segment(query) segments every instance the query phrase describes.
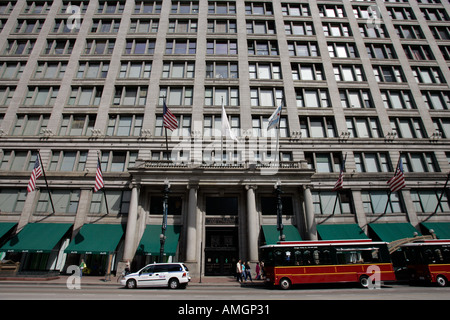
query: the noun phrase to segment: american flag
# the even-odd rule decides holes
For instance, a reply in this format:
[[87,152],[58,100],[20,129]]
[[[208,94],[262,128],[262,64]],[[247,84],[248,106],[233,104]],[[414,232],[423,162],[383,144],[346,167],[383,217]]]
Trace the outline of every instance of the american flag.
[[36,188],[36,180],[43,175],[41,164],[40,166],[39,156],[37,156],[36,159],[34,167],[28,184],[27,191],[30,192],[34,191]]
[[95,181],[94,192],[96,192],[101,189],[104,188],[104,183],[102,173],[100,160],[98,158],[98,163],[97,168]]
[[390,189],[393,193],[401,189],[406,186],[405,180],[403,166],[401,157],[400,157],[395,173],[393,177],[387,181],[387,184],[389,184]]
[[343,187],[343,177],[345,168],[346,156],[345,154],[345,159],[344,159],[340,169],[340,173],[337,181],[336,182],[332,191],[336,191],[342,189]]
[[178,127],[178,122],[176,118],[171,112],[164,101],[163,106],[163,124],[164,128],[166,128],[172,131],[177,129]]

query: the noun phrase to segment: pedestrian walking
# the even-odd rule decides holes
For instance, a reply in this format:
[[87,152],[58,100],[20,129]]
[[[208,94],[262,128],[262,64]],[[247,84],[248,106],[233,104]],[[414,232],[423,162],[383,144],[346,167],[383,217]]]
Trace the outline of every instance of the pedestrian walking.
[[242,269],[241,260],[239,259],[236,265],[236,277],[238,282],[242,282],[243,278],[242,280]]
[[245,280],[247,281],[248,277],[252,283],[251,269],[250,265],[250,261],[246,261],[248,262],[245,265]]
[[260,275],[260,265],[258,261],[256,264],[255,270],[256,274],[256,278],[254,279],[259,280],[260,280],[261,276]]
[[80,272],[80,278],[82,277],[83,271],[86,267],[87,267],[85,261],[84,263],[84,259],[82,259],[80,265],[79,264]]

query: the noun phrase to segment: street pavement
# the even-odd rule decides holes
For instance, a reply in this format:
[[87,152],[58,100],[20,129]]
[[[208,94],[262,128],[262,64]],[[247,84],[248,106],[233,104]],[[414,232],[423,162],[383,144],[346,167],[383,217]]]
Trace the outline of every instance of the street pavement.
[[410,286],[406,284],[392,283],[386,283],[379,289],[364,289],[355,284],[329,284],[296,286],[291,290],[283,290],[276,288],[267,288],[262,281],[258,281],[239,283],[232,277],[205,277],[201,279],[193,278],[186,289],[172,290],[165,288],[145,288],[132,290],[123,288],[114,276],[109,279],[102,277],[86,276],[82,278],[78,289],[70,286],[69,276],[59,276],[59,277],[46,280],[39,278],[18,279],[18,278],[0,279],[0,300],[135,300],[175,300],[182,301],[187,300],[206,301],[211,300],[247,302],[252,301],[318,300],[426,300],[431,301],[450,300],[450,287],[443,288],[435,286]]

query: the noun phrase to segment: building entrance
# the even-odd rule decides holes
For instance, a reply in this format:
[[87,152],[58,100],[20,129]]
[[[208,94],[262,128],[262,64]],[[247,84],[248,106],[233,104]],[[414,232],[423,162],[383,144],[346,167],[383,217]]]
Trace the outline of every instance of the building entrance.
[[205,257],[205,276],[227,276],[235,274],[235,266],[237,262],[239,253],[238,238],[238,227],[207,227],[206,230]]

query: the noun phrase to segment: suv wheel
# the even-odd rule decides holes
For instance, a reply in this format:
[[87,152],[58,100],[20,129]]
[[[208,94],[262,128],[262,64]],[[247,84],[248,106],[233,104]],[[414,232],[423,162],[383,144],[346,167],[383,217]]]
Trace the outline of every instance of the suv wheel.
[[177,278],[171,278],[168,283],[168,287],[171,289],[177,289],[179,286],[179,282]]
[[136,281],[137,280],[131,279],[127,281],[126,286],[129,289],[135,289],[137,286]]

